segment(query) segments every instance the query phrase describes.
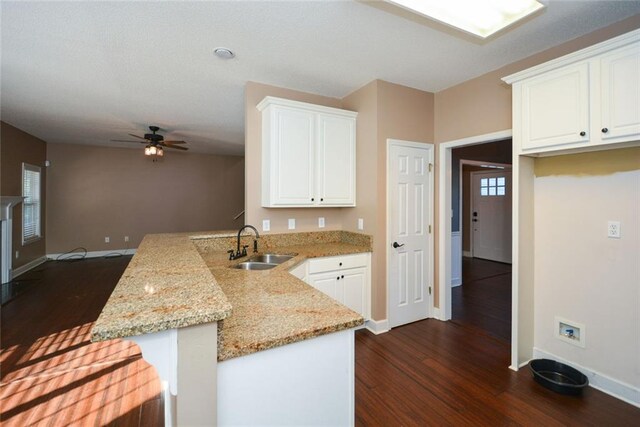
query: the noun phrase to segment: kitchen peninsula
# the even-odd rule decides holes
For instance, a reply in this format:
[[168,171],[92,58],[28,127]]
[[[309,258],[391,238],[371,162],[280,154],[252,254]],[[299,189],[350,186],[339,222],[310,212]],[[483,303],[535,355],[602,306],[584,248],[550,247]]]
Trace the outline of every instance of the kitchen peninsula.
[[[249,271],[233,268],[248,257],[230,261],[227,251],[236,245],[235,232],[165,234],[146,236],[103,310],[92,331],[93,341],[126,338],[138,343],[146,360],[156,367],[167,388],[165,395],[165,416],[167,425],[217,424],[314,424],[351,425],[354,421],[354,329],[364,323],[363,317],[289,273],[311,258],[365,254],[372,250],[371,236],[341,231],[266,235],[259,239],[259,252],[295,255],[291,259],[267,271]],[[254,236],[242,235],[242,244],[251,243]]]

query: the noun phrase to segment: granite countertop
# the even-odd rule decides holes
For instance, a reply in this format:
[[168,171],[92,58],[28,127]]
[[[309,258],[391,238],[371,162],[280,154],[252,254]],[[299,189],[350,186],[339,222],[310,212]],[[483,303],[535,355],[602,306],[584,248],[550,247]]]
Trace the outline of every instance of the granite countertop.
[[[97,341],[143,334],[215,321],[219,321],[218,360],[221,361],[329,333],[356,327],[365,323],[361,316],[290,274],[289,270],[309,258],[371,252],[371,237],[354,233],[335,231],[320,232],[280,234],[263,236],[259,241],[261,253],[293,254],[294,258],[270,270],[250,271],[230,268],[250,257],[229,261],[226,250],[235,247],[236,238],[229,232],[167,234],[146,236],[102,312],[92,331],[92,340]],[[246,235],[241,243],[250,243],[254,237]]]

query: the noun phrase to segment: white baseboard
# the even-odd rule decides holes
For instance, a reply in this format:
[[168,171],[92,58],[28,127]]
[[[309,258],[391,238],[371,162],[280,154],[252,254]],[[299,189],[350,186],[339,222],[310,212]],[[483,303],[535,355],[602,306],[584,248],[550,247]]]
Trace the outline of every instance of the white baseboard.
[[377,335],[380,334],[384,333],[389,331],[389,324],[387,319],[386,319],[379,321],[371,320],[367,320],[365,324],[365,327],[371,332]]
[[[133,248],[134,249],[117,249],[106,251],[91,251],[86,253],[85,258],[99,258],[107,256],[126,255],[131,255],[135,254],[137,249]],[[47,254],[47,258],[51,260],[57,260],[60,256],[62,260],[70,256],[76,256],[83,255],[83,252],[75,252],[71,253],[61,253]]]
[[554,360],[571,366],[580,371],[588,377],[590,386],[612,396],[640,408],[640,389],[631,385],[610,377],[599,372],[582,366],[534,347],[533,352],[534,358],[544,358]]
[[47,261],[47,256],[43,256],[28,263],[16,268],[11,271],[11,280],[15,279],[15,278],[24,273],[42,264]]
[[463,251],[462,253],[464,258],[465,257],[471,258],[473,256],[471,251]]
[[440,320],[441,320],[440,313],[441,315],[441,312],[439,308],[433,307],[433,318]]

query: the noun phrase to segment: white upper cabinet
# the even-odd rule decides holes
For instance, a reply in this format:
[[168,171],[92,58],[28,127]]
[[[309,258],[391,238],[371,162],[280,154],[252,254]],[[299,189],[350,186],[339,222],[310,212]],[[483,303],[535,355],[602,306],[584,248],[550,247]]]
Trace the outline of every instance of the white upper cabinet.
[[538,155],[560,151],[573,152],[603,148],[612,144],[635,143],[640,140],[640,29],[613,39],[504,78],[503,80],[513,85],[513,121],[514,149],[517,154]]
[[257,107],[262,113],[262,207],[326,207],[355,206],[355,153],[356,135],[355,130],[357,113],[349,111],[271,97],[266,97]]

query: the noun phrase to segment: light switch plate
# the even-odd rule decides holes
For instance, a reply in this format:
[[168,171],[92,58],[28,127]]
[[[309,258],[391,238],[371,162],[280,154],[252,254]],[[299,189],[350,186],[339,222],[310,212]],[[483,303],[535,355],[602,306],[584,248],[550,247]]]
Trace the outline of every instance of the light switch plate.
[[262,231],[270,231],[270,220],[268,219],[266,219],[262,221]]
[[323,217],[319,217],[318,220],[318,227],[320,228],[324,228],[325,226],[325,218]]
[[358,230],[363,230],[364,228],[364,222],[363,218],[358,218]]
[[295,229],[296,225],[295,224],[295,220],[294,218],[290,218],[289,220],[288,218],[288,229],[291,230]]

